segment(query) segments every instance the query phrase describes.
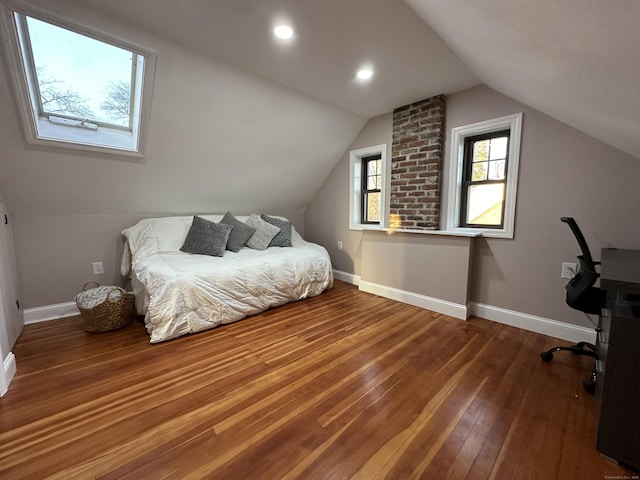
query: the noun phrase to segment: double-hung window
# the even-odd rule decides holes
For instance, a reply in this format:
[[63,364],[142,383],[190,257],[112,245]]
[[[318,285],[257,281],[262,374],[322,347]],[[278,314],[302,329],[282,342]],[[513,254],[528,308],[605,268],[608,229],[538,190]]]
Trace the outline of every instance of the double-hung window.
[[385,228],[388,214],[386,195],[387,195],[387,181],[386,144],[350,151],[350,228],[355,230]]
[[382,170],[382,165],[381,154],[377,154],[370,156],[362,157],[362,177],[361,200],[362,224],[380,224],[381,214]]
[[129,154],[140,154],[142,126],[148,115],[153,78],[155,55],[116,39],[107,37],[36,11],[12,9],[2,6],[3,42],[6,46],[15,88],[24,123],[28,141],[33,143]]
[[506,189],[506,177],[508,165],[508,146],[510,134],[510,130],[505,130],[466,138],[464,145],[464,156],[460,216],[460,226],[465,227],[504,228],[504,208]]
[[446,184],[448,189],[445,229],[449,231],[464,230],[476,232],[488,237],[513,238],[515,219],[516,193],[519,162],[522,113],[468,125],[452,128],[450,158]]

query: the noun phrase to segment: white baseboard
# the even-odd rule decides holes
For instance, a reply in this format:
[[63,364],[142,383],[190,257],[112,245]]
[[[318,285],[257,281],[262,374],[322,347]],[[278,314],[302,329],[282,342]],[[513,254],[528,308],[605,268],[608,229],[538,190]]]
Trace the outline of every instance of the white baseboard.
[[595,329],[587,328],[532,315],[487,305],[475,303],[470,303],[470,314],[499,323],[516,327],[533,332],[538,333],[574,343],[585,341],[591,343],[595,343],[596,339]]
[[582,341],[595,343],[596,339],[595,330],[546,318],[488,305],[470,302],[467,306],[427,296],[361,280],[360,276],[337,270],[334,270],[334,278],[359,286],[360,290],[387,298],[448,315],[461,319],[466,319],[472,315],[499,323],[512,326],[533,332],[576,343]]
[[0,372],[0,397],[5,395],[8,390],[9,386],[16,372],[16,363],[14,354],[10,352],[3,362],[2,367],[2,372]]
[[46,306],[27,309],[23,310],[24,322],[26,324],[30,324],[63,318],[80,314],[76,306],[75,302],[67,302],[63,303]]
[[360,283],[360,276],[334,269],[333,271],[333,275],[335,279],[339,280],[358,286]]
[[459,304],[423,295],[365,281],[361,280],[359,284],[359,289],[365,292],[374,294],[397,301],[451,316],[459,319],[466,320],[468,316],[466,305]]
[[[546,335],[570,342],[586,341],[595,344],[595,330],[558,321],[489,305],[474,303],[467,305],[459,304],[362,280],[360,276],[337,270],[333,270],[334,278],[358,286],[360,290],[394,300],[447,315],[464,320],[473,315],[499,323]],[[30,324],[62,318],[80,314],[74,301],[23,310],[25,324]],[[15,358],[12,363],[15,367]]]

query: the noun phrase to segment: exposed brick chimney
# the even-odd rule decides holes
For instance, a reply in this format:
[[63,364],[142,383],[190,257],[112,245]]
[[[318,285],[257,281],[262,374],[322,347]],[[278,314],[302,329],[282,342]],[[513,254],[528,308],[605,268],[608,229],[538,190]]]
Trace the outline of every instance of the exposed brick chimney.
[[393,127],[390,200],[390,227],[402,229],[435,230],[439,229],[442,160],[445,130],[445,95],[440,95],[399,108],[393,110]]

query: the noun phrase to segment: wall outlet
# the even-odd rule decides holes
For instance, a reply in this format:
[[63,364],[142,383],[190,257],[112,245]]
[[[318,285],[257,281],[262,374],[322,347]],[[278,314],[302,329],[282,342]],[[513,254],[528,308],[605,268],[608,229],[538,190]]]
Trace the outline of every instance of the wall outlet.
[[574,277],[577,272],[577,264],[575,263],[568,262],[564,262],[563,261],[562,266],[561,278],[566,279],[570,279]]
[[96,275],[104,274],[103,262],[93,262],[92,264],[93,270],[93,274]]
[[343,243],[342,241],[338,241],[337,244],[337,249],[340,251],[344,250],[343,249]]

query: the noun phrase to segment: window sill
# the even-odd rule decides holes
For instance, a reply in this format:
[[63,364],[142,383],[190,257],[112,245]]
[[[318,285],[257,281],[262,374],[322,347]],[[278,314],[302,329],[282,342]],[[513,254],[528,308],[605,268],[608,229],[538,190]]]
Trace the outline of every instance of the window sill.
[[396,233],[422,234],[423,235],[449,236],[462,237],[479,237],[483,236],[483,232],[478,232],[466,230],[453,230],[449,231],[445,230],[428,230],[406,229],[397,229],[375,226],[377,227],[352,227],[351,230],[382,232],[390,235]]

